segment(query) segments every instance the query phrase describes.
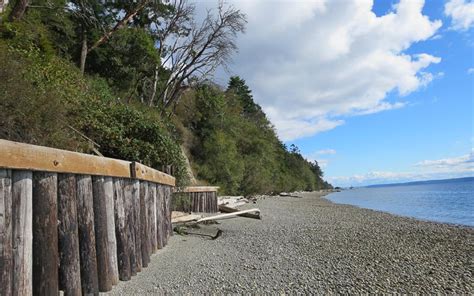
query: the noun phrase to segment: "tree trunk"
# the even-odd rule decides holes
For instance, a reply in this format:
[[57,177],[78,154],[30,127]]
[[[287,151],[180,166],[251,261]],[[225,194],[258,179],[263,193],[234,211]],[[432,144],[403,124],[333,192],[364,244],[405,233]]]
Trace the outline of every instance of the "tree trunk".
[[27,0],[17,0],[10,14],[9,19],[12,22],[18,20],[20,20],[23,16],[29,4],[28,2],[30,2]]
[[80,60],[80,70],[83,75],[85,70],[85,65],[88,53],[87,36],[87,31],[85,30],[83,30],[82,37],[82,44]]

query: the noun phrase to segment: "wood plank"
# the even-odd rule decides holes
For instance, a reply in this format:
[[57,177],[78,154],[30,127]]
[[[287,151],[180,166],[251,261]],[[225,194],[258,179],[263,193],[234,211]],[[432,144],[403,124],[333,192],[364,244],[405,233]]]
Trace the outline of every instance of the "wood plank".
[[139,179],[156,183],[169,185],[171,186],[175,186],[176,181],[174,177],[170,175],[154,169],[144,165],[137,162],[132,162],[130,168],[131,166],[131,177]]
[[[189,186],[180,190],[179,192],[217,192],[219,188],[218,186]],[[170,185],[172,184],[167,184]]]
[[76,175],[77,193],[77,206],[78,230],[80,251],[81,273],[81,284],[83,294],[97,294],[99,291],[98,283],[97,262],[94,220],[92,179],[91,176],[85,175]]
[[141,241],[142,263],[142,267],[147,267],[150,260],[150,244],[148,230],[149,230],[148,219],[148,208],[147,210],[149,192],[148,183],[147,181],[140,181],[140,204],[141,236]]
[[78,296],[82,295],[80,268],[79,241],[78,234],[76,196],[76,179],[74,174],[58,174],[58,219],[59,223],[58,228],[59,260],[59,286],[60,290],[64,291],[66,295],[71,295]]
[[0,292],[3,295],[12,295],[13,264],[12,220],[12,187],[11,170],[0,169],[0,286],[3,292]]
[[130,162],[126,161],[80,153],[41,146],[20,143],[4,140],[0,140],[0,167],[6,168],[53,172],[72,173],[90,175],[98,175],[122,177],[130,177]]
[[118,284],[119,280],[118,264],[117,259],[117,248],[115,228],[115,223],[114,200],[114,189],[113,178],[109,177],[104,177],[104,192],[106,204],[107,235],[108,243],[109,272],[109,276],[113,285]]
[[59,255],[58,251],[57,204],[57,174],[48,172],[35,172],[33,175],[33,272],[33,293],[36,295],[54,295],[58,293],[59,289],[58,277]]
[[112,279],[110,278],[109,265],[110,262],[108,253],[109,249],[108,242],[108,231],[105,189],[105,178],[102,176],[93,176],[93,199],[94,219],[94,223],[96,246],[97,262],[98,282],[99,292],[106,292],[112,290]]
[[123,180],[117,177],[114,181],[114,198],[115,220],[115,225],[117,244],[117,256],[119,276],[120,280],[124,281],[128,281],[131,277],[130,262],[128,246],[128,238],[126,228],[126,217],[124,205],[124,187]]

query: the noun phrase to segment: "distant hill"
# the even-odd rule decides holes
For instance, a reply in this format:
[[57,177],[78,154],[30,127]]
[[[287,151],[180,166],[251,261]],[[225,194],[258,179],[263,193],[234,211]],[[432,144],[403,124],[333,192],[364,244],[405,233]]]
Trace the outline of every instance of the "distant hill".
[[417,185],[428,184],[448,183],[461,182],[474,182],[474,177],[465,177],[461,178],[446,179],[438,180],[432,180],[418,181],[401,183],[381,184],[371,185],[365,187],[367,188],[381,187],[396,186]]

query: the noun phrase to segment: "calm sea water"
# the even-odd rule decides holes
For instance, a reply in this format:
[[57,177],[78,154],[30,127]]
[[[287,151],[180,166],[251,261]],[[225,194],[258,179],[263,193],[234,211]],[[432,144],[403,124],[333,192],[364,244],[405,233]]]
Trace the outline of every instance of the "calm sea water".
[[360,207],[383,211],[404,216],[414,217],[419,219],[467,225],[474,226],[474,181],[460,181],[432,184],[388,186],[373,188],[362,188],[344,191],[328,195],[327,198],[332,201],[337,203],[354,205]]

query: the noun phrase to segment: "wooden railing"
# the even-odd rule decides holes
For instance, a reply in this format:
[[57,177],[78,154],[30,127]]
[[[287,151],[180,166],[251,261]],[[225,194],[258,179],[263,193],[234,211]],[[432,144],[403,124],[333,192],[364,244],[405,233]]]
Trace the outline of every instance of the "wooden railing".
[[191,187],[187,187],[180,191],[174,193],[178,198],[173,198],[173,204],[172,209],[176,211],[191,212],[200,212],[213,213],[218,212],[218,205],[217,192],[220,187],[210,186],[193,186]]
[[0,140],[0,295],[56,295],[61,291],[68,295],[95,294],[108,291],[120,280],[126,281],[149,264],[151,255],[165,246],[171,233],[171,198],[175,182],[173,177],[138,163],[19,143],[4,140]]

